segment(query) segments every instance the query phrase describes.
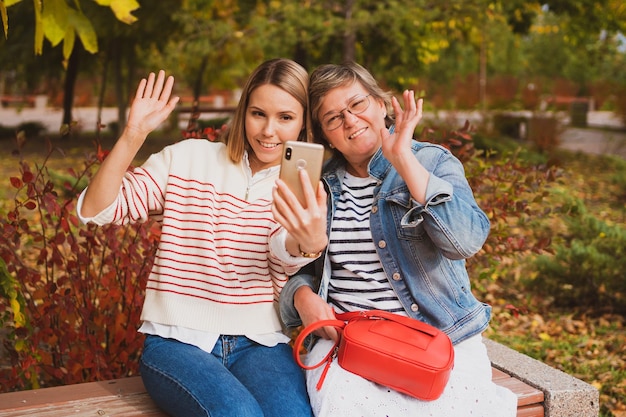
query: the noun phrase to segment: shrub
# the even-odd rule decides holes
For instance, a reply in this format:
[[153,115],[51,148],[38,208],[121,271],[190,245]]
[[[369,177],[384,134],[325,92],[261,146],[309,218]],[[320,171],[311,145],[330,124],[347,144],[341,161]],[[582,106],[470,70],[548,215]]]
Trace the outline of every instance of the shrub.
[[12,368],[0,370],[1,390],[24,389],[122,377],[137,373],[137,360],[142,349],[143,338],[136,330],[143,298],[143,290],[152,262],[158,231],[156,222],[120,227],[112,226],[100,227],[80,225],[75,212],[77,188],[101,161],[105,153],[99,148],[85,162],[81,172],[68,171],[69,177],[55,185],[44,163],[33,168],[28,162],[20,160],[19,175],[11,177],[9,181],[15,192],[14,202],[0,218],[0,324],[5,335],[4,348],[8,351]]
[[531,288],[539,293],[551,296],[558,307],[592,308],[597,311],[607,311],[622,314],[626,313],[626,281],[622,278],[626,268],[626,228],[600,219],[589,213],[581,200],[563,195],[565,202],[561,209],[562,218],[566,227],[560,243],[553,244],[554,256],[539,255],[533,264],[538,277],[531,281]]
[[496,134],[515,139],[526,139],[522,135],[522,130],[521,126],[527,124],[527,118],[524,116],[515,115],[503,113],[496,113],[493,117],[493,129]]
[[26,136],[30,138],[31,137],[36,137],[46,130],[45,127],[42,123],[34,121],[30,121],[28,122],[24,122],[18,125],[16,131],[23,131]]

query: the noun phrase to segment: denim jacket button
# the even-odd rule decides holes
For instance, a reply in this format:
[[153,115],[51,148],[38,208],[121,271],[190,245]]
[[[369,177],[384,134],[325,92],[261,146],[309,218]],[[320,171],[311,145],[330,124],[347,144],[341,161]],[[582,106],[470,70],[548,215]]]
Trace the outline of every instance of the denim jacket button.
[[378,210],[377,206],[372,206],[371,211],[372,214],[376,214]]
[[413,312],[417,312],[419,310],[419,306],[416,304],[412,304],[411,307],[410,307]]
[[385,248],[386,246],[386,242],[383,240],[379,241],[378,244],[379,248]]
[[401,277],[400,273],[396,272],[392,275],[392,279],[396,281],[398,281],[402,278]]

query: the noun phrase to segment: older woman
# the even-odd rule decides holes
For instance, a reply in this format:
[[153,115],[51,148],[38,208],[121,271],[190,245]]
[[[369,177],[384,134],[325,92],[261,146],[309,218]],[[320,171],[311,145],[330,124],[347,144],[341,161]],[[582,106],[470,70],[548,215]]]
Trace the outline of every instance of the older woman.
[[[513,393],[492,383],[490,362],[481,335],[490,321],[490,307],[478,301],[472,293],[464,260],[479,251],[489,233],[489,220],[474,199],[461,163],[444,147],[412,140],[414,131],[422,115],[422,100],[416,101],[412,90],[403,93],[404,108],[380,88],[370,73],[357,63],[343,65],[323,65],[311,73],[309,92],[312,126],[315,137],[332,149],[333,155],[324,168],[323,179],[328,196],[328,246],[321,257],[303,269],[286,284],[280,297],[281,315],[288,326],[308,325],[318,320],[333,319],[335,312],[378,309],[408,316],[433,325],[448,334],[454,344],[455,365],[443,395],[433,402],[421,401],[368,381],[335,365],[331,366],[320,391],[315,389],[323,368],[307,371],[307,385],[315,416],[515,416],[517,399]],[[274,197],[274,215],[289,230],[306,225],[306,214],[280,181]],[[318,332],[320,338],[306,357],[311,364],[319,363],[338,337],[334,328],[327,327]]]

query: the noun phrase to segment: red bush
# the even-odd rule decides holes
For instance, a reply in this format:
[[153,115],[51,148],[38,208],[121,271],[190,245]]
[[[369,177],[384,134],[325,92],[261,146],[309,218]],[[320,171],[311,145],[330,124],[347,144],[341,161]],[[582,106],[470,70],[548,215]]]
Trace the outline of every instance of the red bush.
[[85,183],[105,154],[99,148],[85,163],[82,172],[69,171],[69,176],[58,185],[53,182],[45,163],[34,167],[24,160],[20,162],[20,175],[9,179],[15,193],[12,207],[0,216],[0,324],[5,335],[4,348],[13,368],[0,370],[1,389],[5,391],[116,378],[136,373],[143,337],[136,331],[143,299],[143,289],[151,267],[159,231],[156,222],[120,227],[112,226],[100,227],[80,225],[74,209],[80,185]]

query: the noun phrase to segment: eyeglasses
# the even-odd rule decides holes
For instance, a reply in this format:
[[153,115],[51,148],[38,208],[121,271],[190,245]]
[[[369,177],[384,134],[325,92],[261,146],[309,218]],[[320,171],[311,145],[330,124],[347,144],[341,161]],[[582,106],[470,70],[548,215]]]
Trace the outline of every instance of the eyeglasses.
[[352,99],[345,108],[338,112],[328,114],[322,121],[323,128],[328,131],[331,131],[336,129],[343,125],[345,118],[344,112],[347,111],[352,115],[356,115],[364,112],[369,106],[370,102],[369,97],[371,94],[364,96],[358,96]]

